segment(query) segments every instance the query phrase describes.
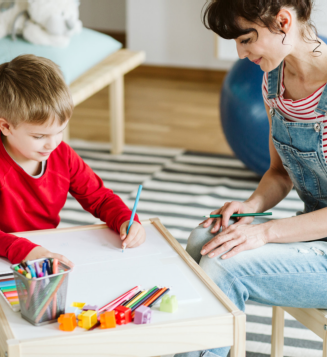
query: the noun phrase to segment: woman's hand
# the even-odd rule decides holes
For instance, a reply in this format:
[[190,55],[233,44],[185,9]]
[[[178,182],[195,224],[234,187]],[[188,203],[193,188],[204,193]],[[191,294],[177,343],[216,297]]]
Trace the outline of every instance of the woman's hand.
[[245,224],[235,224],[231,225],[222,232],[217,235],[210,241],[204,245],[201,251],[202,256],[207,254],[211,259],[225,252],[228,252],[220,257],[224,259],[230,258],[243,251],[258,248],[268,243],[268,232],[271,222],[253,225]]
[[[213,228],[211,229],[211,233],[217,233],[221,227],[223,231],[228,227],[228,223],[230,218],[232,214],[237,213],[237,214],[244,213],[255,213],[254,208],[247,202],[243,202],[233,201],[231,202],[226,202],[223,207],[220,208],[211,212],[210,215],[222,214],[223,218],[209,218],[199,224],[203,223],[203,227],[206,228],[212,224],[215,221]],[[254,217],[239,217],[234,225],[249,224],[253,221]]]
[[25,257],[24,261],[40,259],[41,258],[50,258],[57,259],[62,262],[71,267],[74,267],[74,264],[64,256],[56,253],[53,253],[41,246],[37,246],[29,252],[29,254]]
[[145,242],[146,236],[145,230],[142,225],[137,222],[134,221],[130,228],[128,235],[126,234],[129,223],[129,221],[126,221],[121,225],[120,230],[120,236],[122,241],[125,248],[133,248],[138,246]]

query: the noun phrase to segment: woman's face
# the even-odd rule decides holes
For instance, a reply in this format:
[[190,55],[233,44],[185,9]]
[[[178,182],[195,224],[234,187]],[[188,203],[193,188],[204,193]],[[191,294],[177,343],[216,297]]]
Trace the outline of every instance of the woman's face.
[[244,19],[240,19],[240,23],[243,28],[256,28],[258,35],[254,32],[241,36],[235,39],[239,58],[247,58],[251,61],[260,66],[263,71],[268,72],[276,68],[291,51],[292,48],[290,36],[286,36],[284,43],[282,42],[285,35],[281,33],[282,34],[271,33],[266,27],[262,27],[256,24],[251,23]]

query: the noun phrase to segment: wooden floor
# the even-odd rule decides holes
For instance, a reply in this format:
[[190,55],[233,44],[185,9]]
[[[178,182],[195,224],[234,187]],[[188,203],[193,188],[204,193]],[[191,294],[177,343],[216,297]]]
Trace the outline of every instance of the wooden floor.
[[[231,150],[227,143],[221,128],[218,107],[221,87],[225,73],[214,71],[180,70],[141,66],[125,76],[125,126],[126,144],[132,144],[183,148],[196,151],[227,154],[232,154]],[[70,125],[70,134],[72,138],[77,138],[96,141],[109,141],[110,134],[109,121],[108,87],[76,107]]]

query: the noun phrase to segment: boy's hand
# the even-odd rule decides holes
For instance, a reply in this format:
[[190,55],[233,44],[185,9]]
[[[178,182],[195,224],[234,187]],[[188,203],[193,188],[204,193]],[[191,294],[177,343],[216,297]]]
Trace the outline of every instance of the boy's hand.
[[146,236],[145,230],[142,225],[137,222],[134,221],[130,228],[128,236],[126,234],[127,229],[130,221],[126,221],[121,225],[120,230],[120,237],[123,242],[121,243],[125,245],[125,248],[133,248],[138,246],[145,242]]
[[41,246],[38,246],[31,250],[29,254],[25,257],[24,261],[40,259],[41,258],[50,258],[57,259],[62,262],[71,267],[74,267],[74,264],[64,256],[56,253],[53,253],[49,251]]

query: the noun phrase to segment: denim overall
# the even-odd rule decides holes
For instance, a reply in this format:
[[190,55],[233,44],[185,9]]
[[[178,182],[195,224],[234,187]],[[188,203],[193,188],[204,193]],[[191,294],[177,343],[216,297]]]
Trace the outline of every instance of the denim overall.
[[[271,108],[270,113],[272,120],[272,136],[274,145],[282,161],[284,167],[288,173],[293,183],[295,188],[304,204],[304,213],[311,212],[322,208],[327,207],[327,167],[323,153],[323,143],[322,139],[324,128],[324,122],[307,123],[305,122],[292,122],[285,120],[278,109]],[[268,73],[268,99],[272,99],[279,96],[280,86],[280,80],[283,69],[283,61],[278,68]],[[327,116],[327,87],[326,85],[317,107],[315,111],[316,115],[323,115]]]
[[[222,260],[219,256],[211,259],[200,254],[202,247],[216,235],[210,232],[213,226],[205,228],[201,225],[193,230],[188,240],[186,250],[207,274],[240,310],[245,310],[245,302],[249,300],[273,306],[286,306],[306,308],[327,308],[327,242],[321,240],[305,242],[299,242],[283,244],[270,243],[256,249],[244,251],[229,259]],[[274,144],[284,166],[305,206],[303,214],[327,207],[327,166],[324,158],[322,146],[322,136],[325,125],[321,122],[311,123],[287,121],[277,109],[272,108],[270,112],[272,120],[272,135]],[[279,96],[280,85],[283,63],[268,74],[268,100]],[[207,350],[188,352],[175,355],[175,357],[227,357],[230,347],[221,347]],[[327,115],[327,92],[326,85],[316,110],[317,115]],[[257,219],[254,224],[264,223]]]

